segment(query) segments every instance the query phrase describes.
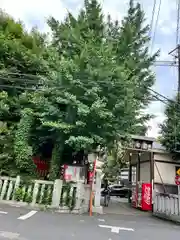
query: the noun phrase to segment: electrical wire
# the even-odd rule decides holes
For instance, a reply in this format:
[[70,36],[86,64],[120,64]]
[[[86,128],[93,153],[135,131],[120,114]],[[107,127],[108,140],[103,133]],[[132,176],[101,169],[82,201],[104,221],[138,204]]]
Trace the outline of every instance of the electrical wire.
[[0,75],[0,80],[14,82],[14,83],[19,82],[21,82],[25,84],[29,83],[37,85],[42,85],[43,83],[43,81],[39,79],[40,80],[31,79],[33,80],[23,78],[19,78],[15,77],[17,78],[13,77],[15,78],[9,77],[5,77]]
[[[3,89],[17,89],[33,91],[43,91],[47,89],[48,88],[49,90],[56,89],[62,89],[62,87],[57,87],[59,88],[55,87],[45,86],[40,87],[42,86],[36,86],[29,88],[30,87],[14,86],[10,85],[0,84],[0,88]],[[158,100],[159,101],[163,102],[164,104],[168,104],[168,102],[172,103],[176,103],[176,106],[177,104],[180,108],[180,103],[179,105],[176,101],[172,100],[156,91],[149,87],[146,88],[153,93],[150,94],[152,95],[150,96]],[[159,99],[162,98],[164,99]]]
[[[55,87],[51,85],[51,86],[46,85],[46,87],[43,83],[39,83],[36,81],[27,79],[17,78],[9,78],[1,77],[1,74],[0,76],[0,80],[18,81],[22,82],[21,81],[35,84],[37,86],[32,86],[32,88],[20,86],[15,85],[15,86],[12,85],[0,84],[1,89],[2,88],[11,88],[15,89],[30,90],[34,91],[41,90],[41,91],[45,89],[47,86],[50,90],[51,88],[56,89],[62,89],[62,87]],[[174,102],[174,101],[161,94],[149,87],[146,88],[149,90],[160,97],[164,98],[165,100],[170,102]],[[134,71],[138,70],[138,67],[136,67],[131,73],[131,75]],[[173,61],[163,61],[169,63],[173,63]],[[17,73],[11,73],[12,75]],[[161,61],[156,61],[159,62],[163,62]],[[25,74],[20,74],[23,75]],[[45,81],[44,82],[45,84]]]
[[[159,95],[158,96],[163,98],[168,101],[173,103],[177,101],[175,101],[170,99],[156,91],[151,88],[148,87],[148,91],[149,90],[155,94]],[[180,104],[178,104],[179,105],[180,107]]]
[[154,1],[152,13],[151,23],[150,24],[149,35],[151,38],[151,35],[153,27],[154,20],[156,5],[157,1],[155,0]]
[[177,0],[177,21],[176,36],[176,45],[180,44],[179,43],[179,32],[180,18],[180,0]]
[[156,35],[156,32],[158,24],[160,12],[161,8],[162,0],[160,0],[158,10],[157,16],[154,29],[154,33],[152,38],[151,47],[151,55],[152,53],[154,44]]
[[7,88],[8,89],[17,89],[27,91],[25,90],[34,91],[44,91],[48,89],[49,90],[61,90],[64,88],[62,87],[50,86],[46,85],[45,87],[45,85],[41,86],[41,85],[39,86],[35,85],[37,86],[28,87],[24,86],[26,87],[13,85],[0,84],[1,91],[2,90]]
[[26,90],[35,91],[39,89],[35,87],[31,88],[18,86],[2,85],[0,84],[0,88],[4,89],[8,88],[6,89],[14,89],[14,90],[16,89],[19,90],[17,89],[22,90]]
[[7,71],[9,72],[4,71],[0,71],[0,75],[5,76],[10,76],[8,75],[12,76],[10,75],[15,76],[13,75],[27,77],[34,79],[42,79],[42,75],[37,75],[26,73],[28,74],[17,72],[11,72]]
[[[13,89],[29,91],[33,91],[38,92],[38,91],[42,92],[47,90],[47,88],[51,91],[53,90],[62,89],[62,87],[51,87],[51,88],[48,86],[47,85],[42,87],[43,86],[35,86],[31,88],[25,87],[8,85],[4,85],[0,84],[0,88],[3,89]],[[151,92],[149,96],[158,101],[159,101],[168,106],[169,103],[173,103],[176,105],[174,106],[179,106],[179,110],[178,108],[174,113],[174,114],[178,114],[176,113],[179,112],[180,108],[180,104],[176,101],[172,100],[156,91],[149,87],[146,88]],[[174,126],[175,135],[174,138],[174,147],[175,145],[174,151],[178,152],[177,151],[177,126]],[[23,80],[22,78],[21,80]]]

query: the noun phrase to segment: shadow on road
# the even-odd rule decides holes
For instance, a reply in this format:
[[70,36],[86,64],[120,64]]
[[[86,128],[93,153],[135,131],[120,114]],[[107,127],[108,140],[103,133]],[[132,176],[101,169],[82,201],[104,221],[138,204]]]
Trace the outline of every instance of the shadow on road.
[[[151,213],[147,212],[144,212],[134,208],[132,208],[130,204],[129,204],[127,199],[123,198],[111,197],[111,199],[108,207],[103,207],[104,215],[105,214],[117,214],[129,216],[151,216]],[[103,206],[104,198],[102,198],[101,201],[101,205]]]

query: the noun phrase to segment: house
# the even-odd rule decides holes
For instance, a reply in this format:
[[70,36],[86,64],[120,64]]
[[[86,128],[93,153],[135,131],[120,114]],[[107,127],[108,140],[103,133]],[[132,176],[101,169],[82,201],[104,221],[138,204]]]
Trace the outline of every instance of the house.
[[[178,169],[180,169],[180,157],[179,159],[172,154],[167,151],[160,143],[156,142],[157,139],[144,136],[140,136],[132,135],[132,140],[128,147],[126,147],[126,153],[125,155],[127,163],[129,163],[129,168],[123,169],[122,168],[120,176],[122,180],[127,181],[133,185],[137,185],[138,182],[151,183],[153,188],[154,189],[159,192],[164,192],[173,194],[177,194],[177,187],[175,183],[175,178],[177,174]],[[96,164],[96,168],[100,170],[103,163],[103,159],[98,158]],[[94,161],[95,155],[91,154],[93,155],[89,155],[89,160]]]
[[132,144],[128,147],[126,151],[127,151],[126,155],[130,164],[129,175],[129,181],[133,184],[137,184],[137,182],[147,182],[152,183],[153,187],[156,191],[177,194],[177,187],[175,183],[175,178],[177,174],[178,169],[180,169],[180,157],[179,159],[172,154],[167,151],[164,147],[153,138],[137,136],[132,136]]
[[179,159],[173,154],[168,152],[162,145],[156,142],[153,143],[154,161],[154,189],[157,191],[161,192],[165,192],[173,194],[177,194],[178,193],[178,189],[175,183],[175,178],[179,168],[180,170],[180,156]]

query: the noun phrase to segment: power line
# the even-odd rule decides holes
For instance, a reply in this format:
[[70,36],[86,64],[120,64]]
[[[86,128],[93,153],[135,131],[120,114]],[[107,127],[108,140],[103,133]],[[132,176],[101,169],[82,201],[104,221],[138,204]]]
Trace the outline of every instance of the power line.
[[[56,89],[62,89],[62,87],[48,87],[50,86],[36,87],[38,86],[30,88],[28,87],[15,86],[9,85],[4,85],[0,84],[0,88],[4,88],[15,89],[27,90],[32,91],[43,91],[47,89],[48,88],[49,90]],[[175,103],[180,106],[180,104],[177,104],[176,101],[172,100],[165,96],[154,90],[149,87],[147,89],[152,92],[154,93],[152,94],[151,92],[151,97],[155,98],[159,101],[163,102],[163,103],[167,104],[167,102]],[[164,99],[162,99],[158,98],[160,97]]]
[[161,7],[162,0],[160,0],[158,10],[157,16],[154,29],[154,33],[152,38],[151,49],[151,54],[152,52],[154,43],[156,35],[157,26],[158,24],[159,18]]
[[18,86],[6,85],[1,85],[0,83],[0,88],[7,89],[5,88],[10,89],[15,89],[19,90],[17,89],[22,90],[27,90],[34,91],[38,90],[36,87],[32,88]]
[[19,78],[15,77],[17,78],[13,77],[15,78],[9,77],[5,77],[0,75],[0,80],[14,82],[14,83],[18,82],[25,83],[23,84],[29,83],[37,85],[42,85],[43,83],[42,79],[40,80],[41,79],[37,80],[34,79],[30,80],[32,79]]
[[175,61],[156,61],[156,63],[155,61],[153,65],[156,67],[156,66],[169,67],[178,67],[178,63],[177,65]]
[[[0,88],[5,88],[18,89],[34,91],[42,91],[48,88],[49,89],[61,89],[64,87],[54,87],[46,85],[42,86],[44,84],[42,83],[38,83],[37,80],[33,79],[18,78],[14,78],[8,77],[9,78],[1,77],[0,75],[0,80],[3,79],[3,80],[18,81],[22,82],[20,81],[31,83],[37,85],[30,88],[26,86],[27,87],[19,86],[15,85],[15,86],[10,85],[0,84]],[[173,61],[166,61],[158,60],[157,62],[156,60],[154,64],[158,65],[158,64],[162,66],[179,66]],[[158,96],[163,98],[167,101],[174,102],[174,101],[168,98],[161,94],[150,88],[147,88],[151,91],[156,94],[156,95],[151,94],[151,96],[156,98],[157,100],[157,94]],[[8,75],[14,75],[18,74],[21,76],[26,76],[37,77],[37,75],[27,74],[13,72],[9,72]],[[139,68],[137,66],[132,72],[130,75],[136,70]],[[46,83],[45,79],[43,79],[44,83]],[[42,81],[42,78],[38,80],[41,81]],[[160,101],[159,98],[158,100]],[[2,72],[1,73],[2,75]],[[37,86],[38,85],[40,86]]]
[[[0,71],[0,80],[13,82],[18,83],[16,82],[21,82],[25,84],[30,83],[28,84],[37,85],[44,85],[48,79],[48,77],[43,76],[43,77],[40,75],[27,74],[14,72],[4,72]],[[165,67],[167,66],[174,67],[178,67],[178,66],[175,61],[160,60],[156,60],[153,65],[156,66],[161,66]],[[12,77],[18,75],[20,77]],[[132,70],[135,71],[135,70],[136,69]],[[16,87],[18,87],[17,84]],[[32,78],[27,78],[30,77]]]
[[[159,97],[163,98],[163,101],[166,105],[167,103],[167,102],[174,103],[176,103],[177,106],[178,104],[180,108],[180,104],[179,104],[175,101],[171,99],[170,99],[167,97],[154,90],[153,89],[148,87],[148,91],[149,90],[155,94],[155,96],[159,96]],[[166,103],[165,101],[166,100]]]
[[177,21],[176,36],[176,45],[180,44],[179,43],[179,31],[180,17],[180,0],[177,0]]
[[155,0],[154,1],[153,8],[151,21],[150,26],[149,36],[151,36],[151,34],[153,26],[155,13],[156,5],[157,1]]
[[29,87],[18,86],[14,85],[10,85],[0,84],[0,88],[2,88],[2,90],[7,88],[8,89],[16,89],[23,90],[27,91],[25,90],[34,91],[38,91],[53,90],[62,90],[63,88],[64,87],[60,87],[52,86],[54,87],[46,85],[42,86],[32,86],[31,88]]
[[[10,76],[8,75],[12,76],[10,75],[15,76],[13,75],[21,77],[23,77],[21,76],[29,78],[30,80],[30,78],[38,80],[36,79],[43,79],[41,78],[47,75],[39,75],[38,73],[38,75],[26,73],[27,74],[18,72],[13,72],[7,71],[9,72],[5,71],[0,71],[0,75],[5,76]],[[42,72],[41,74],[43,74]]]

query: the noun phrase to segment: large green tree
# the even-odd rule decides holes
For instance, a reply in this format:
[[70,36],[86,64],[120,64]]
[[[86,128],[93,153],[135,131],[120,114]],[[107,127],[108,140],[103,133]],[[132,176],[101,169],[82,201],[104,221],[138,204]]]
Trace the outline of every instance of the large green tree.
[[[0,32],[3,37],[2,44],[4,57],[0,60],[3,72],[2,80],[12,82],[16,77],[15,89],[5,90],[6,95],[2,95],[2,101],[7,102],[8,108],[2,109],[2,118],[9,122],[9,116],[13,124],[6,124],[14,127],[13,133],[14,149],[16,160],[16,165],[23,173],[27,168],[28,172],[34,171],[30,165],[31,161],[30,154],[39,153],[43,145],[48,143],[53,148],[50,175],[51,179],[55,179],[58,175],[60,165],[65,160],[65,156],[70,156],[73,151],[86,150],[91,151],[99,145],[114,146],[114,141],[119,142],[120,136],[135,133],[141,133],[144,125],[149,116],[141,114],[141,110],[147,106],[150,94],[148,88],[152,86],[155,77],[149,69],[155,58],[148,55],[148,27],[144,27],[144,14],[139,4],[134,5],[132,0],[127,15],[122,24],[110,20],[106,21],[103,16],[101,7],[96,0],[85,0],[85,6],[76,19],[70,12],[62,24],[53,18],[49,19],[48,23],[52,31],[52,42],[47,44],[46,37],[39,34],[37,30],[27,33],[21,24],[14,21],[4,14],[1,21],[6,23]],[[38,84],[36,91],[29,91],[27,87],[33,88]],[[27,86],[21,85],[28,76]],[[6,27],[10,25],[15,27]]]
[[160,125],[161,129],[160,134],[161,132],[161,142],[165,147],[168,151],[173,152],[179,152],[180,150],[180,131],[179,133],[180,125],[180,121],[179,123],[180,117],[180,106],[176,97],[176,99],[169,101],[168,105],[166,107],[165,111],[165,115],[166,119],[164,120],[163,124]]
[[[144,14],[139,4],[134,6],[131,0],[128,13],[121,26],[117,23],[108,24],[104,21],[101,8],[96,0],[92,1],[85,1],[85,9],[81,11],[78,17],[74,18],[72,14],[68,15],[64,23],[60,23],[52,18],[48,21],[52,30],[53,36],[53,46],[57,48],[62,57],[59,70],[59,74],[56,78],[56,85],[63,90],[53,95],[52,102],[56,97],[63,108],[63,114],[58,113],[57,120],[49,121],[50,114],[46,114],[46,119],[43,121],[45,126],[56,128],[58,139],[58,146],[61,145],[60,151],[63,151],[62,145],[69,145],[75,149],[95,148],[98,144],[108,144],[112,142],[120,136],[129,133],[134,133],[141,132],[144,127],[145,121],[149,119],[150,115],[140,115],[140,110],[146,107],[149,102],[150,94],[148,88],[152,86],[154,82],[154,76],[150,69],[156,55],[150,57],[148,54],[148,49],[147,45],[149,40],[148,33],[148,26],[144,27]],[[59,160],[61,154],[58,154]]]
[[[0,142],[1,146],[0,163],[0,171],[12,170],[11,165],[16,166],[16,173],[20,171],[24,171],[23,165],[23,161],[29,161],[29,164],[32,164],[32,159],[27,152],[27,148],[30,148],[24,138],[28,139],[28,136],[24,137],[28,130],[24,131],[26,127],[23,123],[24,117],[24,107],[25,109],[27,100],[22,99],[21,95],[28,91],[31,91],[37,89],[42,85],[44,76],[47,76],[50,68],[52,68],[52,61],[48,61],[51,57],[53,52],[48,49],[46,36],[39,33],[37,29],[33,29],[29,34],[25,29],[22,23],[15,20],[3,11],[0,11],[0,79],[1,99],[0,120],[6,128],[3,128],[1,132],[1,138]],[[17,147],[21,145],[21,149]],[[27,116],[25,120],[27,123]]]
[[138,134],[142,134],[146,132],[146,128],[144,124],[148,120],[152,117],[148,114],[140,114],[139,110],[145,109],[148,105],[151,99],[151,94],[149,88],[154,84],[155,78],[154,74],[150,69],[155,59],[158,55],[158,52],[152,56],[149,55],[149,47],[148,49],[150,39],[149,36],[149,26],[145,24],[145,15],[139,3],[135,4],[133,0],[130,0],[129,7],[126,17],[125,17],[120,25],[117,21],[114,24],[109,16],[108,21],[108,35],[111,42],[112,40],[116,55],[116,60],[121,66],[122,64],[126,67],[127,81],[129,81],[133,84],[133,88],[132,93],[136,102],[136,106],[137,116],[136,120],[137,122],[137,128],[134,128],[133,133]]

